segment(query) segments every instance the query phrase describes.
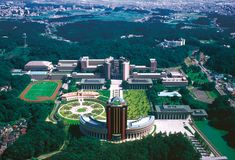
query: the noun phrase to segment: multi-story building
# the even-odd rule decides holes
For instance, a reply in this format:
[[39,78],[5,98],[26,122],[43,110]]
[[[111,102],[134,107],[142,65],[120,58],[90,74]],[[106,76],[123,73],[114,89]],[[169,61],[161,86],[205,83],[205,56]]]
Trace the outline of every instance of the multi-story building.
[[104,63],[104,75],[106,80],[112,79],[111,78],[111,63],[107,61]]
[[107,120],[108,136],[108,140],[124,140],[126,137],[127,119],[127,104],[122,98],[118,97],[114,97],[114,98],[110,100],[106,107]]
[[122,64],[122,79],[126,81],[130,76],[130,62],[128,61],[124,61]]
[[80,117],[80,129],[83,134],[102,139],[118,141],[122,141],[126,139],[130,140],[143,138],[143,137],[148,135],[151,131],[153,129],[154,121],[155,120],[154,116],[149,116],[135,120],[127,120],[127,105],[125,101],[121,98],[117,97],[112,98],[107,104],[106,111],[106,121],[99,121],[91,117],[83,116]]
[[157,63],[156,59],[152,59],[154,58],[150,59],[150,68],[151,72],[156,72],[157,68]]

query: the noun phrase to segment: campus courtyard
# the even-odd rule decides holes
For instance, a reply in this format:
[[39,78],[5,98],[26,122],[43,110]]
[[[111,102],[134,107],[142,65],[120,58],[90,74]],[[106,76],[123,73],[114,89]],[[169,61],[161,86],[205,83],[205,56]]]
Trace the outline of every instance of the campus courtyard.
[[91,116],[95,119],[100,120],[104,120],[106,119],[106,115],[104,106],[100,103],[93,101],[86,100],[84,101],[71,101],[61,105],[61,106],[58,111],[58,115],[66,122],[70,124],[79,124],[79,120],[80,116]]

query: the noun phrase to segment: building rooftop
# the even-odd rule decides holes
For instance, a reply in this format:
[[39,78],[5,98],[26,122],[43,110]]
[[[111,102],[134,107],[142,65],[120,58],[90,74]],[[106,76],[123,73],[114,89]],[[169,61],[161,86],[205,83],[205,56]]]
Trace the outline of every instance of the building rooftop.
[[81,84],[104,84],[105,83],[105,79],[101,78],[96,78],[98,79],[83,79],[81,80]]
[[30,61],[24,66],[50,66],[52,63],[48,61]]
[[149,116],[142,118],[136,121],[132,121],[128,120],[127,127],[129,129],[135,129],[144,127],[149,125],[149,124],[154,122],[155,118],[154,116]]
[[192,112],[192,116],[208,116],[207,112],[203,109],[192,109],[193,113]]
[[82,115],[84,116],[80,116],[80,119],[81,123],[86,124],[89,126],[100,129],[104,128],[102,129],[106,129],[106,123],[105,122],[96,120],[89,116],[90,117],[86,116]]
[[158,96],[163,97],[182,97],[182,96],[179,92],[175,91],[171,92],[165,91],[161,91],[163,92],[158,93]]
[[191,108],[189,107],[191,106],[185,105],[155,105],[155,111],[160,112],[191,112],[189,113],[193,112]]
[[180,78],[171,78],[167,77],[169,78],[163,78],[163,82],[185,82],[188,80],[184,77]]
[[152,80],[150,79],[136,78],[130,78],[126,81],[130,84],[151,84],[149,85],[153,84]]

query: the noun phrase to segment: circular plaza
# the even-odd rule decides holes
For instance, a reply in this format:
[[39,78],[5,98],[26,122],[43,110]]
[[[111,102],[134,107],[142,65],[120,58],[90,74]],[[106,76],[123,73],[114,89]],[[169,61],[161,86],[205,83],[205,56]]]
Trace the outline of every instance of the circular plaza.
[[77,100],[75,101],[71,101],[67,102],[64,104],[62,104],[58,111],[58,115],[66,122],[72,124],[79,123],[80,117],[81,116],[91,116],[95,119],[100,120],[105,120],[106,118],[105,107],[100,103],[95,101],[89,100]]

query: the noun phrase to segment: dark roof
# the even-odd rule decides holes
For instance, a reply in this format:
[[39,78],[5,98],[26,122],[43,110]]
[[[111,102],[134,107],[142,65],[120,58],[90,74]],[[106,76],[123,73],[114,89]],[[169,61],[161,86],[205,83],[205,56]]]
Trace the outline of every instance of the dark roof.
[[155,110],[158,112],[192,112],[191,108],[187,105],[155,105]]
[[130,84],[153,84],[152,80],[150,79],[136,78],[129,78],[127,82]]
[[99,78],[101,79],[96,78],[98,79],[83,79],[81,80],[81,84],[104,84],[105,83],[105,79]]

